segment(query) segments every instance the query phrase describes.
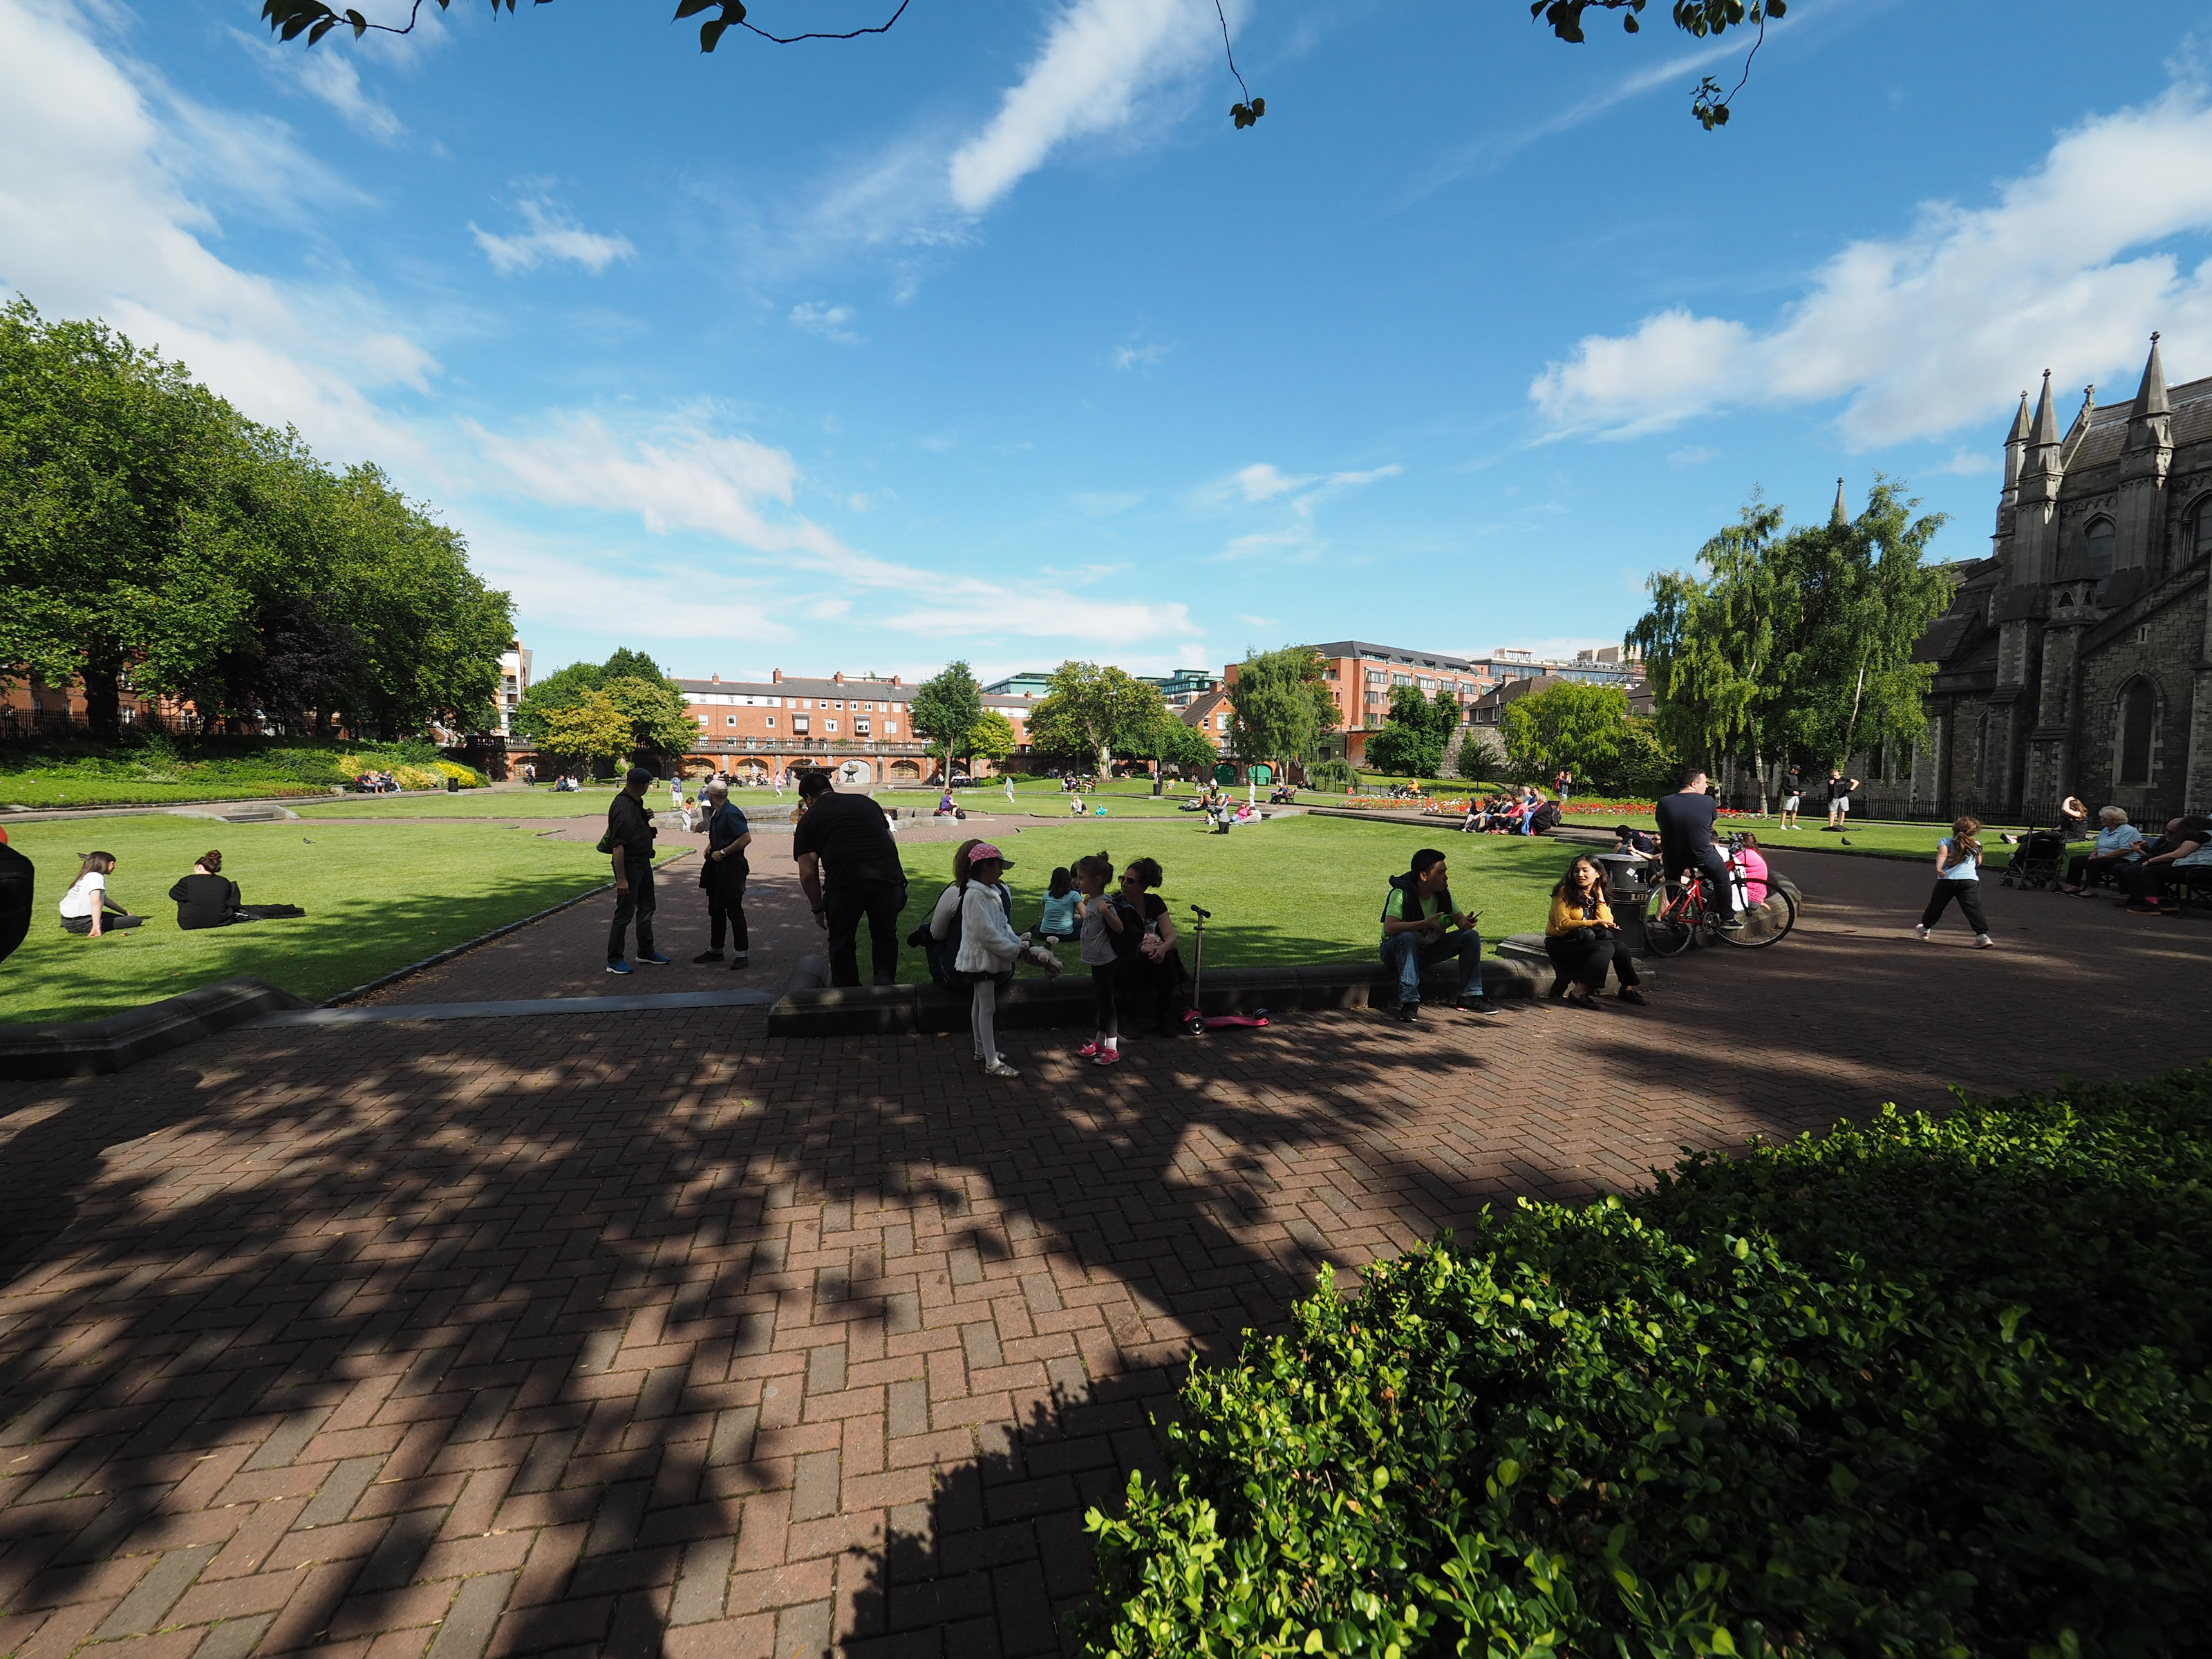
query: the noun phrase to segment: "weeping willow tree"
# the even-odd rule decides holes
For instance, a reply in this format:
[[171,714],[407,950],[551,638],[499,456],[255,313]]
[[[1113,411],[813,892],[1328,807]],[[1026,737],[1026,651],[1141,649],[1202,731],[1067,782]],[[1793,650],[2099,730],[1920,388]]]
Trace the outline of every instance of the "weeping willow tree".
[[1923,558],[1943,515],[1913,516],[1919,502],[1877,474],[1864,510],[1854,520],[1844,513],[1841,494],[1826,525],[1786,528],[1784,511],[1754,496],[1738,518],[1699,550],[1697,573],[1656,572],[1646,583],[1652,604],[1626,639],[1644,659],[1662,732],[1679,753],[1702,757],[1712,771],[1728,758],[1744,761],[1759,778],[1764,811],[1768,763],[1790,756],[1825,768],[1886,741],[1909,745],[1924,727],[1923,697],[1935,667],[1911,660],[1916,642],[1951,599],[1951,577]]

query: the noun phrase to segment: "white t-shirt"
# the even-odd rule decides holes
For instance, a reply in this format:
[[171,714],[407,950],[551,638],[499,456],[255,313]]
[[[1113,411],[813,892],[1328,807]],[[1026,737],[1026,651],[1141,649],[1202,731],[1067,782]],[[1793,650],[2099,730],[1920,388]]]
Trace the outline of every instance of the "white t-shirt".
[[79,876],[59,901],[59,915],[65,920],[88,920],[101,904],[106,877],[100,872],[88,872]]

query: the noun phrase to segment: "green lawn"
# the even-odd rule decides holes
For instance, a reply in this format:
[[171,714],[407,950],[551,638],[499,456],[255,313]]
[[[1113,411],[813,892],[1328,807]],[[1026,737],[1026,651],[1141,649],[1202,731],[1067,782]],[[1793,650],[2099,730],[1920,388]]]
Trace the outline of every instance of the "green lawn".
[[0,772],[0,806],[42,807],[188,804],[210,800],[330,796],[326,786],[294,781],[165,783],[32,771]]
[[[250,974],[317,1001],[607,881],[608,864],[586,844],[552,841],[494,825],[227,824],[154,817],[9,824],[9,842],[38,865],[35,916],[27,939],[0,967],[0,1020],[89,1019],[240,974]],[[220,848],[246,902],[294,902],[309,912],[307,917],[185,933],[178,930],[167,888],[210,846]],[[149,919],[143,928],[94,940],[62,933],[54,908],[85,851],[107,850],[119,860],[109,889],[118,902]]]
[[[572,817],[604,817],[615,792],[611,785],[558,793],[545,786],[526,789],[476,789],[451,793],[428,793],[392,795],[356,795],[293,808],[307,817],[360,819],[393,818],[442,818],[514,821]],[[666,804],[665,787],[656,794],[649,791],[646,800],[656,810]],[[740,796],[741,805],[750,795]]]
[[[1414,849],[1432,845],[1448,854],[1454,897],[1463,908],[1480,910],[1485,941],[1542,928],[1553,886],[1575,852],[1542,839],[1462,836],[1437,827],[1297,817],[1210,836],[1193,823],[1114,827],[1112,821],[1026,829],[1006,848],[1017,863],[1008,878],[1019,928],[1035,925],[1052,868],[1104,848],[1119,869],[1139,855],[1158,859],[1167,877],[1162,889],[1180,930],[1187,930],[1194,902],[1210,910],[1206,960],[1221,966],[1376,959],[1388,878],[1407,869]],[[950,875],[952,842],[908,844],[901,851],[913,887],[902,933],[922,924]],[[917,951],[902,956],[902,978],[927,977]],[[1079,972],[1073,947],[1061,948],[1062,960]]]

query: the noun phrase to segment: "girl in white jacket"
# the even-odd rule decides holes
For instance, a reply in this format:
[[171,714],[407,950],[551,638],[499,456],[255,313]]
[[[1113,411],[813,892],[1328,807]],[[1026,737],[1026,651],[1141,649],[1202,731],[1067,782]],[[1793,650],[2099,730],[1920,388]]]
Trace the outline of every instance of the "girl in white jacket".
[[1029,947],[1028,939],[1014,931],[1010,921],[1011,896],[1000,879],[1008,862],[995,844],[980,841],[969,849],[966,878],[957,884],[961,939],[953,965],[956,973],[972,976],[971,1030],[976,1054],[987,1076],[1014,1078],[1020,1074],[1003,1060],[995,1047],[995,1006],[1000,978],[1010,977],[1015,963]]

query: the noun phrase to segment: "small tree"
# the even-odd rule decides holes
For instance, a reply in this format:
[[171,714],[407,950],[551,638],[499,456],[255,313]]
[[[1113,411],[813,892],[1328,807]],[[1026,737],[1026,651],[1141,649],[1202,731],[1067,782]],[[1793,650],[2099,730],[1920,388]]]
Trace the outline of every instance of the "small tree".
[[1510,765],[1520,776],[1542,781],[1563,768],[1594,782],[1610,775],[1620,757],[1626,741],[1627,714],[1626,692],[1622,687],[1566,683],[1541,694],[1525,696],[1506,706],[1503,720],[1504,747]]
[[1013,754],[1017,745],[1012,723],[1005,715],[994,710],[985,710],[971,728],[963,750],[971,761],[979,758],[996,763]]
[[[1393,687],[1386,722],[1368,743],[1368,759],[1376,769],[1389,775],[1410,777],[1436,776],[1441,769],[1445,741],[1429,700],[1414,686]],[[1452,718],[1456,719],[1456,704],[1452,704]]]
[[632,747],[672,757],[680,757],[691,750],[698,738],[698,727],[688,713],[684,696],[672,681],[659,679],[650,682],[633,677],[607,678],[601,691],[632,724]]
[[551,753],[594,761],[628,755],[634,744],[634,724],[607,692],[593,690],[574,702],[545,712],[541,720],[542,746]]
[[1453,757],[1453,769],[1456,776],[1469,781],[1495,781],[1502,776],[1507,763],[1504,750],[1495,733],[1486,727],[1468,727]]
[[1083,756],[1101,775],[1109,769],[1111,751],[1148,732],[1152,720],[1165,708],[1158,691],[1116,667],[1067,660],[1054,672],[1047,696],[1033,709],[1028,725],[1034,744],[1049,752]]
[[1291,646],[1265,653],[1249,652],[1225,693],[1231,710],[1230,748],[1243,760],[1265,762],[1304,761],[1317,750],[1322,737],[1336,727],[1340,720],[1336,702],[1324,677],[1326,664],[1317,650],[1310,646]]
[[914,733],[933,747],[940,761],[944,775],[950,777],[953,757],[964,750],[983,714],[980,688],[965,660],[955,660],[918,688],[909,708],[909,719]]
[[1184,722],[1175,712],[1162,706],[1156,717],[1129,734],[1115,747],[1118,757],[1125,760],[1148,760],[1154,764],[1154,794],[1162,793],[1167,766],[1209,767],[1218,759],[1219,751],[1207,736]]

